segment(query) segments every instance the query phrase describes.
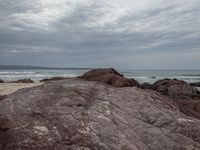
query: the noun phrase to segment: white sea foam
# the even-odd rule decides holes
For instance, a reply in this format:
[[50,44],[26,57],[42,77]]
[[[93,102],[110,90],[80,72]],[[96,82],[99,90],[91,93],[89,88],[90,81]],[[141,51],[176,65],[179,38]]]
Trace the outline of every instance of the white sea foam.
[[29,72],[25,71],[19,72],[5,71],[0,71],[0,75],[3,74],[1,75],[6,75],[10,74],[8,75],[13,74],[35,74],[37,72],[31,72],[27,71]]
[[[158,80],[166,78],[171,78],[171,79],[175,78],[189,82],[200,82],[200,72],[199,70],[191,71],[187,70],[189,71],[171,70],[173,71],[166,70],[162,71],[158,70],[136,70],[134,71],[130,71],[120,72],[123,73],[126,77],[131,78],[132,78],[142,83],[145,82],[152,83]],[[6,81],[15,80],[26,78],[29,78],[36,81],[46,78],[49,78],[57,76],[70,77],[75,77],[81,75],[86,71],[84,70],[37,70],[29,70],[23,69],[25,70],[0,70],[0,79],[2,79]]]

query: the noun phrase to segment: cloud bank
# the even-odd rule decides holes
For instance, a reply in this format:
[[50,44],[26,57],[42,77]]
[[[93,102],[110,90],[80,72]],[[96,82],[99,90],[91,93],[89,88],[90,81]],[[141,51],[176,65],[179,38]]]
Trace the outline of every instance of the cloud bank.
[[0,0],[0,64],[17,64],[49,66],[66,67],[111,67],[135,69],[199,69],[200,59],[200,0],[176,0],[172,1],[164,0],[97,0],[25,0],[14,0],[10,1],[4,0]]

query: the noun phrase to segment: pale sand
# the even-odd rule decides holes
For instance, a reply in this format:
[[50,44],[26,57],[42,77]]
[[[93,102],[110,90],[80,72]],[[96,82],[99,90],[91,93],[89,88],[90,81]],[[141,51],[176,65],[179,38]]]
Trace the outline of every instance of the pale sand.
[[24,88],[28,88],[37,86],[42,84],[44,83],[0,83],[0,95],[6,95],[11,94],[15,92],[20,89]]

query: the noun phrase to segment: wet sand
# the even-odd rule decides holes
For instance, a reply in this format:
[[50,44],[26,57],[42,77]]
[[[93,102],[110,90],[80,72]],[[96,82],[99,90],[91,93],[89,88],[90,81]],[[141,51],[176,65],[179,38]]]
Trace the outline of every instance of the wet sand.
[[24,88],[28,88],[36,86],[43,84],[44,83],[0,83],[0,95],[6,95],[11,94],[15,92],[20,89]]

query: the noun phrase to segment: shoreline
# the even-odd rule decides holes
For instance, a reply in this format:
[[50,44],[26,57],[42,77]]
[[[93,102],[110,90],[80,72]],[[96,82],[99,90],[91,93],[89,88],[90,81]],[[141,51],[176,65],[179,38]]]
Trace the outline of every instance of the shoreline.
[[[33,81],[33,83],[20,83],[20,82],[18,83],[14,81],[12,82],[6,82],[0,83],[0,96],[9,95],[21,89],[25,88],[29,88],[41,85],[45,83],[46,81],[50,81],[61,80],[68,79],[64,77],[54,77],[52,78],[48,78],[38,81]],[[136,80],[140,85],[148,84],[151,85],[154,83],[151,84],[147,83],[140,83]],[[192,86],[196,88],[200,91],[200,87],[196,86]],[[158,79],[156,82],[159,81]]]

